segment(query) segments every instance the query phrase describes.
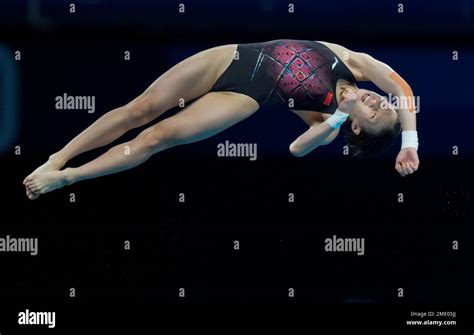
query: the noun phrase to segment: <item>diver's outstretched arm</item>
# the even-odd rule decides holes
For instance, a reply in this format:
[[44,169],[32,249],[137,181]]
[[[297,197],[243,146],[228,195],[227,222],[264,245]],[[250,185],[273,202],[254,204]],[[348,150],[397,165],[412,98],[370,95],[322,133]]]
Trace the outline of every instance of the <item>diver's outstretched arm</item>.
[[[419,160],[417,152],[418,146],[416,122],[416,107],[413,92],[409,84],[389,66],[367,54],[359,53],[355,53],[356,60],[359,69],[362,76],[361,80],[369,80],[386,93],[390,93],[399,98],[398,108],[400,120],[402,128],[402,148],[396,159],[395,168],[403,177],[418,170],[419,164]],[[412,137],[412,140],[403,142],[405,134],[405,138]]]

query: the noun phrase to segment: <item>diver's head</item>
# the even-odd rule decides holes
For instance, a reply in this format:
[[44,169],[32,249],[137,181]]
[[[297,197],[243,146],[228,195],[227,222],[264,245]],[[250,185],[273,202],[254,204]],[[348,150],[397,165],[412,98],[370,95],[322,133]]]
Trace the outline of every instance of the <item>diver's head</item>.
[[348,144],[351,155],[359,158],[366,157],[371,157],[379,155],[391,146],[400,133],[401,127],[397,112],[388,102],[385,98],[372,91],[363,89],[357,89],[355,93],[358,98],[353,105],[348,120],[344,123],[345,131],[345,138]]

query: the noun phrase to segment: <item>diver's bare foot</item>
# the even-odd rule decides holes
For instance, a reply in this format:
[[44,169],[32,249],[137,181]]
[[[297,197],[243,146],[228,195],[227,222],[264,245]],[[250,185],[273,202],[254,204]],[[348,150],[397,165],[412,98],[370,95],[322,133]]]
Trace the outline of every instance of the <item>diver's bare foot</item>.
[[50,171],[42,173],[38,173],[34,175],[27,181],[25,185],[27,189],[27,195],[30,200],[33,200],[37,198],[41,195],[63,187],[72,183],[66,171],[69,169],[61,171]]
[[57,171],[61,169],[65,164],[65,162],[61,160],[61,159],[54,155],[51,155],[47,162],[40,166],[24,179],[23,183],[26,187],[26,184],[31,178],[33,176],[40,173],[43,173],[51,171]]

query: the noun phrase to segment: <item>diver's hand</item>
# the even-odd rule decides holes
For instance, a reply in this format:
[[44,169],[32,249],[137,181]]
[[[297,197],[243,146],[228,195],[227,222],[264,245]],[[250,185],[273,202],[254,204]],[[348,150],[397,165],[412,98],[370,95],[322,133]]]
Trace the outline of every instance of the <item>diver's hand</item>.
[[342,94],[342,101],[339,103],[338,108],[339,111],[349,114],[354,104],[358,99],[357,95],[354,93],[350,91],[344,91]]
[[400,151],[396,159],[395,168],[402,177],[413,173],[418,170],[419,164],[419,160],[417,150],[413,148],[405,148]]

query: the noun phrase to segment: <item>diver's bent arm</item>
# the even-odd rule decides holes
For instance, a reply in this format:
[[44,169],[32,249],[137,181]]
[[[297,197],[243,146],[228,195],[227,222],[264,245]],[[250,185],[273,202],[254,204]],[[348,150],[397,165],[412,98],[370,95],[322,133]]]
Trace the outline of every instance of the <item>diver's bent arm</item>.
[[326,145],[333,141],[337,136],[339,132],[339,129],[334,129],[330,127],[326,120],[325,122],[314,124],[305,132],[292,142],[289,149],[292,154],[297,157],[301,157],[305,155],[318,147],[322,145]]

